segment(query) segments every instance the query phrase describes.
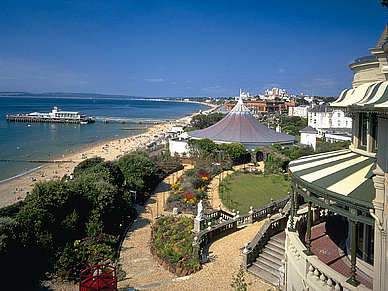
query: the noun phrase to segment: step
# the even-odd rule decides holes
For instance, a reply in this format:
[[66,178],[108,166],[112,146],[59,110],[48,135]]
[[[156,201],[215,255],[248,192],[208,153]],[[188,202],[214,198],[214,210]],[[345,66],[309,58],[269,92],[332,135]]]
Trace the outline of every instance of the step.
[[160,267],[159,266],[158,263],[154,261],[155,262],[145,262],[140,264],[126,265],[121,265],[121,268],[128,274],[140,272],[152,269],[156,269]]
[[260,258],[265,259],[269,261],[280,265],[281,263],[281,259],[277,258],[278,257],[274,257],[270,254],[265,252],[262,252],[259,257]]
[[270,244],[278,247],[283,250],[285,250],[285,241],[284,241],[277,239],[272,238],[266,243],[269,244]]
[[278,247],[278,246],[271,244],[267,244],[265,247],[265,249],[270,250],[279,254],[280,255],[284,256],[285,250]]
[[280,261],[284,259],[284,253],[280,253],[269,248],[264,248],[263,252],[262,253],[262,254],[266,254],[270,255],[275,258],[279,260]]
[[[137,272],[135,270],[131,270],[132,272],[127,273],[125,280],[123,283],[125,285],[138,287],[146,285],[154,284],[160,282],[168,280],[176,279],[178,276],[174,274],[170,273],[165,269],[163,267],[159,266],[159,267]],[[137,289],[139,288],[134,288]]]
[[271,240],[274,240],[284,244],[285,244],[285,235],[284,231],[280,233],[279,233],[276,235],[271,237]]
[[257,258],[255,262],[253,262],[253,264],[265,270],[271,270],[272,274],[274,270],[276,273],[281,265],[273,262],[266,259],[261,259],[259,258],[261,257]]
[[252,274],[256,277],[258,277],[263,280],[272,285],[276,286],[278,281],[278,277],[254,265],[252,265],[252,266],[248,268],[248,272]]

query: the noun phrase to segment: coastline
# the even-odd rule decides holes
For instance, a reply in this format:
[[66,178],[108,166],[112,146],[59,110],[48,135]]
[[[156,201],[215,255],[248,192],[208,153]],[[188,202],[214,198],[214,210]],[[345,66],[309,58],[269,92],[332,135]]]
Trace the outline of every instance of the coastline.
[[[53,179],[61,179],[65,174],[70,175],[78,164],[87,158],[96,157],[101,157],[108,161],[116,160],[123,155],[137,150],[156,140],[172,129],[175,124],[171,123],[163,123],[150,126],[145,132],[135,135],[130,135],[124,138],[115,139],[108,142],[100,142],[100,144],[88,146],[83,149],[84,159],[82,156],[81,151],[69,153],[61,159],[57,159],[52,163],[40,166],[29,171],[8,179],[0,183],[0,209],[25,199],[27,193],[31,193],[36,183],[46,181]],[[177,120],[177,123],[188,123],[186,121],[199,113],[195,113]],[[211,104],[201,103],[212,108],[203,112],[212,112],[217,106]]]

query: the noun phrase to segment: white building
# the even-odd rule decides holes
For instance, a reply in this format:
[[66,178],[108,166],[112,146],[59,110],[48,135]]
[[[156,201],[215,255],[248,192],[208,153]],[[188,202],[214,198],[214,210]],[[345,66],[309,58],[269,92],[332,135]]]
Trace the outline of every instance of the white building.
[[288,116],[292,117],[294,116],[298,116],[302,118],[307,118],[308,116],[308,106],[298,106],[296,107],[289,107],[288,114]]
[[316,149],[316,140],[318,132],[313,128],[310,126],[308,126],[303,129],[299,131],[301,136],[301,144],[311,146],[315,151]]
[[318,105],[308,110],[308,125],[312,127],[318,131],[318,137],[322,137],[325,133],[329,132],[350,132],[352,127],[352,118],[348,116],[345,112],[322,105]]
[[[349,149],[304,157],[293,161],[289,165],[292,206],[288,227],[286,231],[285,256],[286,282],[285,291],[306,290],[382,291],[388,289],[388,256],[387,239],[388,217],[388,64],[388,43],[385,30],[376,47],[371,49],[372,57],[360,58],[349,66],[354,72],[353,88],[344,90],[335,102],[329,105],[334,109],[349,112],[353,119],[352,142]],[[329,110],[311,111],[312,123],[328,125],[330,118]],[[334,110],[331,116],[331,123],[339,127],[346,126],[346,120]],[[326,261],[324,255],[334,255],[333,250],[343,250],[343,255],[338,251],[337,260],[333,257]],[[336,247],[329,251],[328,246],[337,234]],[[306,208],[299,208],[298,200],[308,204]],[[345,223],[343,230],[335,227],[341,223]],[[324,238],[321,244],[316,243],[320,238]],[[322,231],[324,222],[327,230]],[[343,266],[334,264],[339,261]]]
[[273,88],[272,89],[272,90],[267,89],[266,91],[265,89],[265,95],[268,96],[279,97],[283,97],[287,95],[287,91],[284,89],[282,89],[275,87]]
[[190,138],[187,132],[183,132],[185,133],[180,134],[178,138],[170,139],[169,142],[169,150],[172,155],[177,154],[180,156],[183,156],[189,153],[189,149],[187,145],[187,140]]

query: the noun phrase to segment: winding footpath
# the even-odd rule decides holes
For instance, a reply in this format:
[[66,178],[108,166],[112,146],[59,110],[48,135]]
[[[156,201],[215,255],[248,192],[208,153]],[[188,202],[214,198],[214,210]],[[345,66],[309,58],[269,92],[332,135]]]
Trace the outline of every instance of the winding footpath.
[[[242,262],[242,258],[241,251],[245,242],[250,242],[262,226],[263,221],[255,223],[216,241],[209,246],[209,262],[203,265],[203,270],[189,276],[179,277],[169,272],[155,261],[150,251],[151,229],[151,225],[156,217],[164,213],[164,202],[166,201],[171,186],[178,177],[185,171],[193,167],[190,165],[185,165],[185,169],[169,176],[160,183],[153,194],[144,206],[138,206],[138,216],[128,231],[121,247],[119,260],[119,264],[126,273],[126,277],[118,283],[118,287],[122,290],[153,290],[234,290],[231,286],[233,276],[237,274],[239,267]],[[220,202],[222,209],[227,209],[223,206],[218,194],[218,184],[222,177],[216,177],[210,183],[208,193],[213,208],[217,207]],[[271,285],[256,279],[248,273],[245,273],[246,282],[253,284],[248,286],[248,290],[257,290],[261,291],[276,290]],[[233,171],[223,173],[222,179]]]

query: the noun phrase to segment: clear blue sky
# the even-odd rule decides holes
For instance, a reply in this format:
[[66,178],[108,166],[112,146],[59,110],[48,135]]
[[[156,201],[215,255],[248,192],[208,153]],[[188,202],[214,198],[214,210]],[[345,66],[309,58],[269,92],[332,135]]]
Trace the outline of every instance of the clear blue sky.
[[261,94],[275,86],[286,89],[289,93],[337,96],[344,88],[350,88],[353,74],[348,65],[353,59],[370,54],[367,49],[375,46],[387,22],[386,8],[382,7],[379,0],[327,0],[323,1],[305,0],[264,0],[248,1],[208,0],[204,1],[92,0],[8,0],[0,2],[0,91],[58,92],[77,92],[159,97],[168,96],[237,96],[240,88],[253,94]]

